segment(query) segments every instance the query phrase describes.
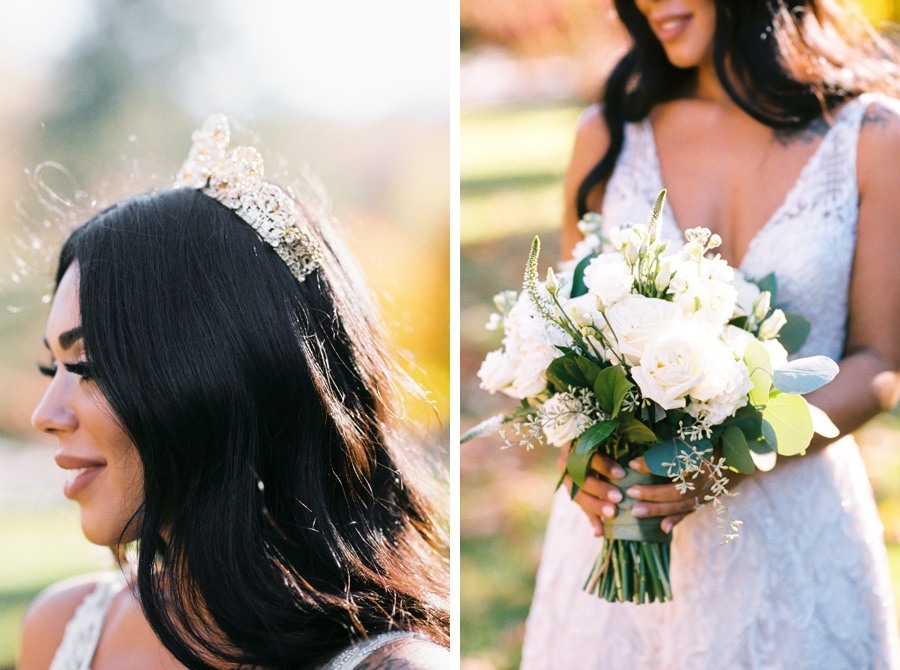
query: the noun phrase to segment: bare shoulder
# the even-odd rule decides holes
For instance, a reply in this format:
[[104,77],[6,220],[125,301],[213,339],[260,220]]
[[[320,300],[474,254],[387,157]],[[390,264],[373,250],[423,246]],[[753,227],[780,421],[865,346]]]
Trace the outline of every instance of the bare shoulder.
[[377,668],[383,670],[447,670],[451,667],[449,650],[429,641],[418,638],[403,638],[389,643],[378,649],[355,666],[356,670],[373,670]]
[[108,573],[94,573],[73,577],[56,583],[43,590],[30,605],[25,615],[19,661],[17,667],[21,670],[26,670],[49,667],[56,650],[62,641],[66,625],[83,599],[93,591],[97,584],[108,579]]
[[609,145],[609,132],[603,114],[602,107],[598,104],[594,104],[585,109],[579,117],[576,131],[575,154],[583,153],[592,156],[595,162],[605,153]]
[[863,192],[868,184],[878,183],[884,180],[892,181],[895,189],[897,183],[896,158],[900,153],[900,100],[884,97],[880,97],[868,105],[862,120],[858,145],[858,168],[860,185]]

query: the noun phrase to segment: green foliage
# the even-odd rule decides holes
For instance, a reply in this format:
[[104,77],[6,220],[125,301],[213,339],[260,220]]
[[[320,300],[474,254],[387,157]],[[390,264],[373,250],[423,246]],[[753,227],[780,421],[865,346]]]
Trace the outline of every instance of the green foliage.
[[811,326],[809,322],[802,316],[798,314],[784,311],[786,322],[779,332],[778,337],[779,341],[789,354],[795,353],[803,346],[809,334]]
[[599,366],[588,358],[574,353],[569,353],[552,361],[547,370],[547,379],[556,390],[561,392],[573,388],[586,388],[593,389],[596,380],[601,370]]
[[762,414],[763,418],[762,428],[763,434],[769,444],[774,447],[779,455],[790,456],[803,453],[808,447],[813,435],[813,427],[807,402],[802,396],[790,394],[777,394],[772,397]]
[[611,435],[617,424],[614,420],[596,423],[579,436],[574,447],[570,452],[566,464],[566,468],[574,483],[579,488],[583,486],[591,459],[599,444]]
[[785,366],[774,371],[772,380],[775,387],[785,393],[804,394],[812,392],[831,381],[837,375],[839,368],[835,362],[824,356],[813,356],[789,362]]
[[584,281],[584,274],[588,266],[597,256],[597,254],[590,254],[579,261],[574,270],[570,297],[573,298],[584,295],[589,291]]
[[755,466],[753,462],[747,440],[744,434],[739,427],[732,425],[727,428],[722,437],[722,446],[723,454],[728,465],[735,468],[738,472],[749,474],[755,471]]
[[613,418],[617,416],[626,395],[634,386],[627,378],[626,373],[622,366],[617,365],[600,370],[597,375],[593,388],[596,397],[603,411]]
[[744,353],[744,361],[748,368],[753,386],[749,394],[749,403],[757,407],[762,407],[766,405],[771,390],[773,369],[768,352],[763,345],[754,340],[749,342]]
[[[690,446],[683,439],[673,438],[653,445],[643,456],[649,470],[654,474],[662,476],[668,476],[670,469],[668,464],[675,464],[675,471],[679,470],[679,453],[696,462],[697,458]],[[712,449],[712,444],[704,440],[696,445],[697,450],[701,452]]]

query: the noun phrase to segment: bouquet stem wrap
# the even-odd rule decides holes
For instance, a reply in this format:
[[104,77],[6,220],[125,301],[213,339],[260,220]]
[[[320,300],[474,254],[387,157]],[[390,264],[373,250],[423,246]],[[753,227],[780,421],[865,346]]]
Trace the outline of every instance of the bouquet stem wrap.
[[588,577],[583,589],[608,601],[641,603],[658,601],[662,602],[672,599],[669,569],[671,535],[662,531],[659,517],[645,518],[636,518],[631,515],[631,508],[637,501],[624,493],[630,486],[667,483],[667,478],[651,474],[644,474],[626,467],[626,477],[609,482],[622,489],[624,498],[618,506],[619,512],[614,519],[604,520],[604,537],[603,548]]

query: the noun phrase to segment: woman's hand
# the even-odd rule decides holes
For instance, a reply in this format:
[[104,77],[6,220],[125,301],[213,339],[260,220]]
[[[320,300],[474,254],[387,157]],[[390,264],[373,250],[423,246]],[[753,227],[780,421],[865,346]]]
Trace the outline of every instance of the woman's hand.
[[[614,485],[599,478],[601,475],[612,480],[620,479],[626,475],[625,471],[616,461],[600,454],[595,454],[592,458],[584,485],[578,491],[573,499],[582,509],[587,516],[594,530],[594,536],[599,537],[603,535],[603,518],[609,519],[614,518],[618,510],[616,504],[623,500],[622,491]],[[560,448],[560,455],[557,462],[560,472],[565,474],[567,457],[570,450]],[[571,477],[566,474],[563,480],[563,486],[571,493],[573,483]]]
[[[637,518],[662,517],[660,525],[663,531],[668,533],[682,520],[699,506],[708,491],[705,481],[698,477],[693,490],[680,493],[674,483],[651,485],[634,485],[625,492],[632,498],[642,501],[634,504],[630,513]],[[613,519],[618,511],[616,506],[623,498],[621,490],[614,485],[599,478],[601,475],[613,481],[625,477],[625,471],[614,460],[600,454],[594,454],[584,486],[578,491],[573,499],[584,511],[594,529],[594,536],[603,536],[603,518]],[[649,473],[645,460],[641,457],[628,463],[631,469],[644,473]],[[738,473],[728,472],[730,491],[745,477]],[[568,452],[562,449],[557,463],[561,472],[565,471]],[[569,492],[572,487],[571,479],[567,474],[562,483]]]

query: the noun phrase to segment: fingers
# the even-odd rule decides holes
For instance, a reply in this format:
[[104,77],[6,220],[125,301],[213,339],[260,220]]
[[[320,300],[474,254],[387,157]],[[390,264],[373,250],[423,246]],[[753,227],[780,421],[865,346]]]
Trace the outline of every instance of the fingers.
[[590,470],[598,474],[606,477],[610,479],[619,479],[625,476],[625,469],[614,460],[597,452],[592,458],[590,462]]
[[[686,497],[678,491],[674,484],[657,484],[655,485],[635,485],[627,489],[626,494],[633,498],[654,502],[676,502]],[[691,497],[694,492],[686,494]]]
[[688,515],[683,513],[683,514],[674,515],[665,517],[661,522],[661,527],[664,532],[670,533],[674,527]]
[[688,497],[676,502],[653,503],[645,502],[635,503],[631,510],[631,515],[637,518],[656,517],[664,517],[685,514],[694,510],[697,505],[697,499],[693,497]]
[[[617,491],[620,497],[622,493],[614,487],[593,477],[588,477],[585,483],[585,487],[580,488],[572,500],[581,507],[588,519],[593,529],[594,537],[601,537],[604,531],[602,518],[613,518],[617,512],[617,508],[614,503],[601,498],[614,498]],[[563,485],[571,494],[572,486],[571,477],[566,476],[563,481]],[[613,488],[615,492],[608,491]]]
[[639,457],[629,462],[629,467],[633,470],[646,474],[650,474],[649,468],[648,468],[644,457]]

